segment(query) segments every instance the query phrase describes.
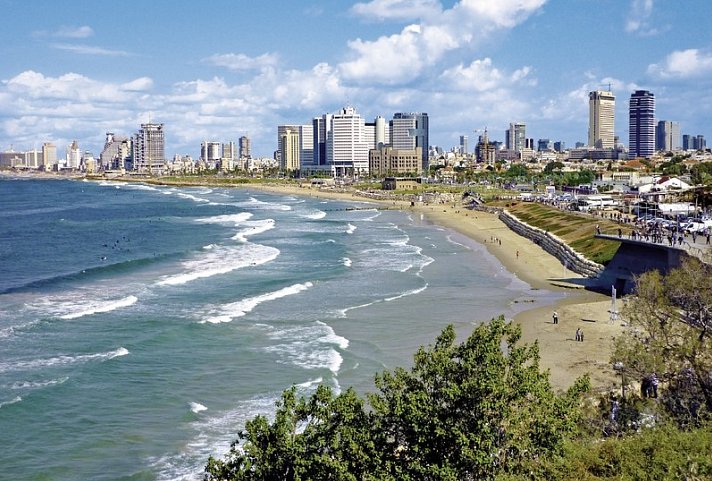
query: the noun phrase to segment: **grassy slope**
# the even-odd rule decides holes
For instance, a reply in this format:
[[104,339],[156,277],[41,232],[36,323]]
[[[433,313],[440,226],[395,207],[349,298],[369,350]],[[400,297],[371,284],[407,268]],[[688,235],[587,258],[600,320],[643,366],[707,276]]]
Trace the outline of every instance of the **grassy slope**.
[[[612,259],[621,243],[594,238],[595,226],[599,224],[603,233],[616,233],[619,225],[612,221],[572,212],[563,211],[546,205],[532,202],[500,201],[487,203],[488,205],[505,208],[512,214],[522,221],[528,224],[550,232],[560,238],[576,251],[592,261],[605,265]],[[625,228],[626,233],[630,230]]]

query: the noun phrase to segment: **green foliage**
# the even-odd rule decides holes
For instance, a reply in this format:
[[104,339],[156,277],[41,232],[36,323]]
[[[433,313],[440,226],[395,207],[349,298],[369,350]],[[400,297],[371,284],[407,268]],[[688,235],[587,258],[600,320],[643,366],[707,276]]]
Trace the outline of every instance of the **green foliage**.
[[529,471],[549,457],[562,452],[565,441],[576,429],[580,419],[579,404],[588,387],[588,378],[579,379],[564,395],[554,395],[546,373],[539,370],[538,345],[519,345],[521,329],[500,317],[480,326],[461,344],[456,344],[453,326],[446,328],[432,347],[419,349],[410,371],[400,368],[376,376],[377,392],[368,396],[371,409],[351,389],[336,397],[323,385],[308,399],[297,400],[295,388],[285,391],[280,402],[273,423],[261,416],[249,421],[224,460],[209,459],[204,480],[449,480],[493,479],[502,474],[518,475]]
[[556,171],[561,171],[565,166],[562,162],[556,161],[551,161],[545,166],[544,171],[545,174],[550,174]]
[[524,164],[512,164],[509,168],[505,173],[505,177],[513,178],[516,177],[529,177],[529,171]]
[[629,378],[640,380],[654,372],[665,383],[661,388],[662,407],[682,425],[699,422],[709,417],[712,412],[712,274],[710,266],[692,258],[688,258],[676,269],[663,276],[657,270],[640,275],[636,283],[636,296],[627,303],[623,316],[630,326],[615,342],[613,361],[622,363]]
[[694,184],[699,185],[708,185],[712,183],[712,162],[705,162],[696,164],[690,169],[691,179]]
[[662,426],[655,429],[649,429],[624,438],[611,438],[598,442],[592,442],[587,439],[566,443],[565,454],[546,463],[546,468],[532,476],[522,476],[507,478],[511,480],[557,481],[570,480],[582,481],[613,480],[700,480],[712,478],[712,428],[708,426],[694,431],[682,431],[673,426]]

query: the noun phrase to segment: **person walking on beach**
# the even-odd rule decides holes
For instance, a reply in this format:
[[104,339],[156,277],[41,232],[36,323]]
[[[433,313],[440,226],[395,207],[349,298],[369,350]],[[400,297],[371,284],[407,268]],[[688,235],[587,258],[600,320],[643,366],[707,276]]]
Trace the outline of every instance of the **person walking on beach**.
[[579,328],[577,328],[575,335],[575,341],[579,342],[581,339],[581,329]]
[[553,324],[558,324],[558,313],[555,311],[554,311],[552,316],[553,320]]

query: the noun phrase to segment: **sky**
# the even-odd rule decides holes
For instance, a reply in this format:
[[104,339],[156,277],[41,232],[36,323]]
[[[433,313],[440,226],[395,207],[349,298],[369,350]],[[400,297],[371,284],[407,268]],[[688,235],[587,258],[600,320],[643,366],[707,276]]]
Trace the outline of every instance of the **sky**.
[[310,123],[312,118],[352,105],[368,122],[380,115],[389,120],[395,112],[427,112],[430,119],[430,143],[448,150],[459,143],[459,135],[468,135],[470,150],[485,127],[491,140],[503,140],[510,122],[526,122],[526,137],[566,142],[567,147],[588,139],[588,92],[610,88],[616,97],[616,133],[625,145],[628,141],[628,99],[637,88],[655,93],[657,120],[679,121],[683,134],[712,136],[712,0],[377,0],[365,1],[259,0],[121,0],[0,0],[0,150],[28,150],[53,141],[60,155],[73,139],[96,156],[102,151],[106,132],[131,136],[146,122],[164,123],[167,158],[179,153],[199,157],[201,141],[236,141],[244,134],[252,139],[252,155],[271,157],[277,146],[277,125]]

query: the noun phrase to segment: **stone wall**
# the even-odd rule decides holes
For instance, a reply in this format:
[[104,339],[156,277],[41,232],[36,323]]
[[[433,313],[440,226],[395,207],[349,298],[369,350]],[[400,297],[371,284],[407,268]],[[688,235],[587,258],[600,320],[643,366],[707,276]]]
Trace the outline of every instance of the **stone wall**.
[[591,278],[596,278],[602,273],[604,266],[586,259],[571,248],[566,243],[556,236],[539,228],[531,226],[521,221],[504,210],[498,210],[499,219],[512,230],[520,235],[529,239],[540,246],[547,252],[557,258],[566,268],[583,276]]
[[547,252],[555,257],[568,269],[580,275],[590,278],[598,278],[604,269],[604,266],[586,259],[571,248],[562,240],[556,236],[541,229],[529,225],[521,221],[511,214],[500,208],[496,208],[472,203],[468,205],[473,209],[498,215],[498,218],[509,228],[518,234],[529,239],[541,247]]

